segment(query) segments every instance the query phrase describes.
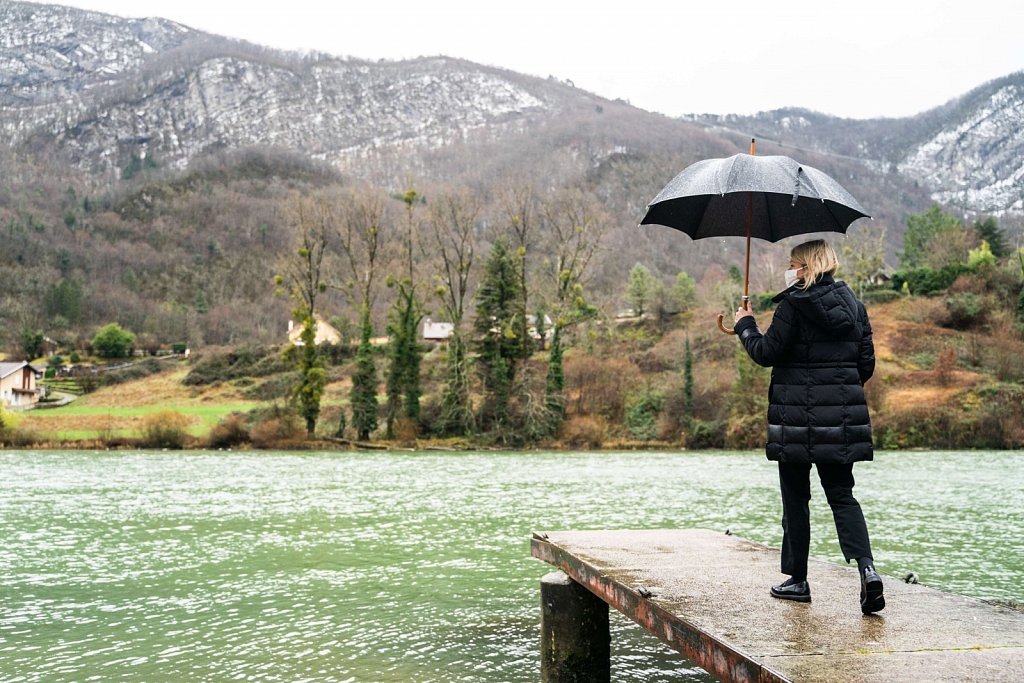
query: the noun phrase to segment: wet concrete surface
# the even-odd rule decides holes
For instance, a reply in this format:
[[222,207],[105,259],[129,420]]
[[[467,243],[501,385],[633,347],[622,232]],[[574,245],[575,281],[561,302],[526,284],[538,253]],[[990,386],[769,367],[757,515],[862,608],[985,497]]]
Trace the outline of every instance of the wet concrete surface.
[[533,542],[533,555],[555,565],[697,663],[725,680],[855,681],[1024,681],[1024,613],[884,576],[886,608],[876,615],[862,615],[859,604],[859,579],[856,568],[811,560],[809,569],[812,603],[799,603],[771,598],[768,587],[781,581],[779,550],[719,532],[694,529],[690,530],[555,531],[539,533]]

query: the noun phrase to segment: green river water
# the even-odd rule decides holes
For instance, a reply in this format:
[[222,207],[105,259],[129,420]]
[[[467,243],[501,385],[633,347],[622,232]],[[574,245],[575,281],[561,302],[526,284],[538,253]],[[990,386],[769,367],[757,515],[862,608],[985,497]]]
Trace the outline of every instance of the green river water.
[[[777,468],[757,453],[120,453],[0,451],[0,681],[26,681],[536,681],[539,677],[539,578],[551,569],[530,557],[529,536],[533,530],[704,527],[775,545],[781,538]],[[883,453],[856,468],[858,498],[865,509],[879,570],[892,576],[915,570],[926,585],[983,599],[1024,601],[1024,452],[914,453]],[[631,622],[613,613],[613,681],[705,680],[707,676]],[[842,562],[830,514],[819,487],[812,489],[812,556]],[[857,610],[856,586],[851,586],[851,610]]]

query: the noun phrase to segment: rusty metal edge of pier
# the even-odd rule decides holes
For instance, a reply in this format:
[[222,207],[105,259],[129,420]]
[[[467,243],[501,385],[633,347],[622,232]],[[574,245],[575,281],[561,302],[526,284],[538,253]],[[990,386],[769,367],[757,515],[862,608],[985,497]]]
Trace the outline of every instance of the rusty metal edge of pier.
[[534,534],[531,540],[531,555],[559,568],[575,581],[644,628],[691,661],[722,680],[746,683],[793,683],[787,679],[745,653],[705,632],[695,625],[661,607],[635,589],[621,583],[601,572],[584,560],[543,537]]

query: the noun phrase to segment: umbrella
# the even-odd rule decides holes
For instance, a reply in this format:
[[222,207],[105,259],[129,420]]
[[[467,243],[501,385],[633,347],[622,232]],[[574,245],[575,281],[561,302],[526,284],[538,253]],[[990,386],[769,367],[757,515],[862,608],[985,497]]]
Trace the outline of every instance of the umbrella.
[[[787,237],[814,232],[845,232],[853,221],[868,216],[851,194],[827,174],[785,156],[754,156],[755,143],[752,139],[750,154],[739,154],[723,159],[709,159],[697,162],[683,170],[650,203],[641,224],[657,224],[681,230],[695,240],[711,237],[745,236],[747,240],[743,302],[746,307],[749,301],[750,239],[756,238],[774,242]],[[722,324],[724,316],[719,314],[718,323],[723,332],[733,333]]]

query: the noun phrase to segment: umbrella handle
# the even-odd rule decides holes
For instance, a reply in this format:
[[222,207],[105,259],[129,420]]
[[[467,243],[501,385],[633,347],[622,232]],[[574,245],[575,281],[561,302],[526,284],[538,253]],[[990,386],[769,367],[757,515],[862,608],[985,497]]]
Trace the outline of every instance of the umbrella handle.
[[723,322],[724,320],[724,314],[719,314],[717,321],[720,331],[726,334],[731,335],[736,335],[735,331],[724,326]]

